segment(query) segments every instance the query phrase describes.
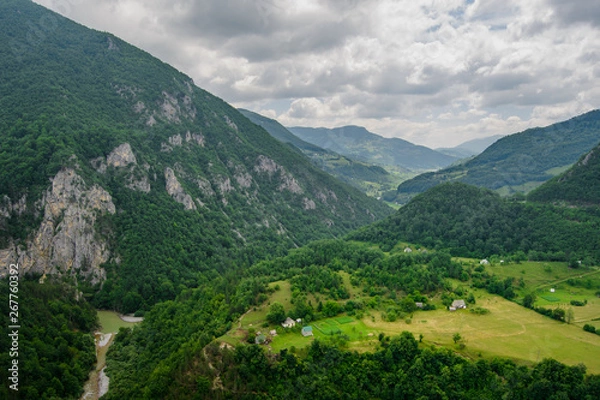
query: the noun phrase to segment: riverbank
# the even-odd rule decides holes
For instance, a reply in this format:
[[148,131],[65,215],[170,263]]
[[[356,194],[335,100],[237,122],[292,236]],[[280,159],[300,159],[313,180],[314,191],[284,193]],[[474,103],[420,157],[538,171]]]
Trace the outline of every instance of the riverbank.
[[96,356],[96,368],[90,372],[89,378],[84,387],[84,393],[79,400],[97,400],[107,392],[109,387],[109,377],[105,374],[106,362],[106,355],[113,341],[116,334],[121,327],[129,328],[134,326],[144,319],[140,317],[127,316],[111,311],[101,310],[97,312],[100,324],[100,330],[95,332]]

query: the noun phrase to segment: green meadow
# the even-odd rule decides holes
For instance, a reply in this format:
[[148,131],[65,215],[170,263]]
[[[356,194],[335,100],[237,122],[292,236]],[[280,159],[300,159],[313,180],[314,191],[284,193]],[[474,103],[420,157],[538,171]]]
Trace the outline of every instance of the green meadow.
[[100,331],[105,334],[110,333],[114,333],[118,332],[120,327],[133,327],[136,323],[127,322],[122,320],[119,316],[119,314],[113,311],[101,310],[97,311],[100,324],[101,327]]
[[[315,339],[335,341],[336,337],[343,337],[343,345],[349,349],[361,352],[375,350],[379,344],[379,334],[390,336],[397,335],[404,331],[412,332],[417,339],[422,338],[422,346],[440,346],[452,349],[471,359],[501,357],[509,358],[523,364],[531,364],[549,357],[570,365],[585,363],[590,373],[600,373],[600,336],[583,331],[582,324],[591,323],[600,329],[600,298],[594,295],[600,286],[600,268],[572,270],[564,263],[523,262],[519,264],[498,264],[487,266],[487,270],[503,279],[510,277],[523,281],[516,303],[488,293],[482,289],[470,288],[468,283],[450,280],[453,286],[462,286],[476,297],[476,304],[468,307],[482,307],[488,310],[488,314],[478,315],[468,310],[447,311],[437,297],[432,300],[439,309],[431,311],[416,311],[408,317],[392,322],[383,321],[381,311],[368,309],[361,320],[345,314],[310,322],[313,329],[313,337],[303,337],[300,332],[300,325],[292,329],[269,325],[265,320],[271,303],[279,302],[287,309],[292,308],[290,283],[286,281],[273,282],[269,286],[273,288],[278,287],[264,304],[249,310],[231,330],[218,340],[234,345],[244,342],[250,328],[265,333],[275,328],[277,334],[267,346],[268,351],[277,352],[284,348],[301,350],[309,345]],[[536,306],[572,308],[574,315],[573,323],[569,324],[556,321],[521,306],[518,302],[522,295],[531,292],[536,294]],[[340,274],[352,298],[360,297],[361,289],[350,286],[350,274],[341,270]],[[584,307],[570,306],[570,300],[588,301]],[[478,264],[478,260],[460,259],[463,264]],[[463,338],[457,343],[452,339],[457,332]],[[308,295],[315,302],[316,297]]]

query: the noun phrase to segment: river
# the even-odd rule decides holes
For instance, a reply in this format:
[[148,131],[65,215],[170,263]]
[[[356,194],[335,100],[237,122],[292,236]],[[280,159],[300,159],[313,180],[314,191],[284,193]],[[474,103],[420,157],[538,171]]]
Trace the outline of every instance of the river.
[[131,327],[140,322],[143,318],[124,316],[112,311],[100,310],[98,314],[101,327],[99,331],[95,332],[96,354],[97,360],[95,369],[90,372],[89,378],[84,387],[84,393],[79,400],[97,400],[108,391],[109,383],[109,379],[104,372],[106,365],[106,355],[115,335],[118,331],[120,327]]

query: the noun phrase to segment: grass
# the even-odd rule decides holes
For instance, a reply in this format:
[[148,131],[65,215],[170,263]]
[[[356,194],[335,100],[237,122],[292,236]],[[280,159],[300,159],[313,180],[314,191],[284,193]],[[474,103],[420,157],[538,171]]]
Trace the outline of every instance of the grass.
[[[583,331],[582,326],[587,322],[600,327],[600,299],[593,294],[600,286],[600,269],[572,270],[564,263],[523,262],[519,264],[491,265],[485,268],[502,279],[509,277],[523,280],[526,286],[518,291],[520,295],[534,291],[537,295],[537,306],[572,308],[575,315],[574,324],[568,324],[555,321],[498,296],[492,295],[481,289],[468,288],[468,283],[451,280],[453,286],[459,285],[473,293],[478,301],[473,307],[483,307],[491,312],[485,315],[478,315],[465,310],[450,312],[441,307],[433,311],[417,311],[408,319],[391,322],[383,321],[379,311],[367,310],[367,315],[361,321],[345,314],[312,322],[314,337],[302,337],[299,326],[291,330],[276,326],[263,327],[270,305],[276,301],[284,305],[287,311],[292,308],[290,283],[285,281],[273,282],[270,287],[278,285],[280,289],[272,293],[264,305],[248,311],[234,328],[218,340],[235,345],[245,340],[249,327],[264,333],[275,328],[278,333],[267,347],[268,351],[274,352],[293,347],[300,351],[316,339],[328,340],[332,334],[340,333],[348,337],[346,346],[350,350],[365,352],[375,351],[379,345],[378,337],[380,333],[391,336],[397,335],[404,331],[412,332],[416,338],[423,334],[425,345],[448,347],[472,359],[500,357],[510,358],[522,364],[531,364],[546,358],[552,358],[569,365],[585,363],[590,373],[600,373],[600,357],[596,357],[600,346],[600,336]],[[364,294],[350,285],[350,275],[345,272],[339,272],[353,299]],[[452,340],[454,333],[459,333],[464,338],[465,349],[459,349]],[[571,300],[589,300],[584,307],[576,307],[569,304]],[[479,260],[459,259],[465,264],[479,265]],[[569,279],[576,279],[576,287],[568,284]]]
[[506,357],[528,364],[550,357],[569,365],[573,365],[583,362],[591,373],[600,373],[600,359],[597,355],[600,347],[600,336],[584,332],[580,327],[555,321],[500,297],[488,294],[482,291],[476,291],[477,305],[491,311],[488,315],[476,315],[465,310],[450,312],[445,310],[419,311],[415,313],[411,325],[401,321],[392,323],[383,321],[380,315],[375,315],[375,322],[368,318],[364,319],[365,325],[375,331],[391,335],[396,335],[403,331],[410,331],[417,337],[422,333],[425,343],[451,348],[458,351],[452,339],[454,333],[460,333],[467,347],[461,353],[471,358],[477,358],[480,353],[484,357]]
[[[525,287],[517,291],[522,296],[531,292],[535,293],[537,297],[535,305],[548,308],[562,307],[566,309],[572,308],[575,314],[575,323],[581,327],[586,323],[594,318],[600,317],[600,299],[595,294],[600,288],[600,269],[596,267],[590,268],[570,269],[566,262],[524,262],[522,263],[511,263],[504,265],[493,265],[486,267],[487,271],[496,275],[502,279],[508,278],[523,279]],[[584,307],[571,306],[571,300],[583,301],[587,299],[587,303]],[[578,285],[574,287],[568,283],[572,280]],[[465,259],[461,259],[462,262],[470,262]]]
[[113,311],[99,310],[97,312],[101,327],[100,331],[103,333],[115,333],[119,331],[119,328],[123,327],[127,328],[132,327],[137,324],[124,321],[119,317],[119,314]]

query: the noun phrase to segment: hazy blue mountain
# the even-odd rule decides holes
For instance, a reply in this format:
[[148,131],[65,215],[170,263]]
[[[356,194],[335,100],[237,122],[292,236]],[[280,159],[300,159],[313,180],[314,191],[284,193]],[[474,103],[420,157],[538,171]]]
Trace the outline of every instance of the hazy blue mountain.
[[436,148],[435,150],[444,154],[457,157],[464,158],[472,157],[481,153],[488,147],[504,136],[505,135],[495,135],[490,137],[470,140],[451,148]]
[[397,138],[385,138],[370,132],[363,127],[355,126],[346,126],[332,129],[324,128],[291,127],[287,129],[303,140],[324,148],[355,159],[384,166],[393,166],[405,168],[411,170],[431,170],[441,168],[449,165],[458,159],[438,152],[426,147],[413,144],[405,140]]

